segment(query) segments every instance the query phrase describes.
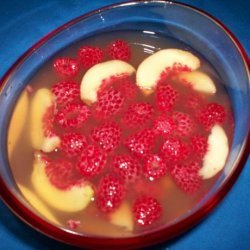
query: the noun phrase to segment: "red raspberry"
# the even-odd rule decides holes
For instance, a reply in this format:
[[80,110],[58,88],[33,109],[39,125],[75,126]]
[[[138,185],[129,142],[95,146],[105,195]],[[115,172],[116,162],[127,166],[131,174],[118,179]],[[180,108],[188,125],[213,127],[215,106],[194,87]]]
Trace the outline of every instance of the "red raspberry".
[[133,206],[132,211],[134,215],[134,218],[137,224],[138,224],[141,226],[147,226],[152,224],[158,220],[161,217],[162,213],[162,208],[160,204],[155,198],[147,196],[142,196],[136,200]]
[[79,158],[78,159],[77,168],[82,175],[86,178],[90,178],[96,176],[101,173],[101,172],[105,167],[107,160],[107,156],[105,151],[94,145],[88,145],[82,152]]
[[103,50],[97,47],[91,46],[82,46],[78,51],[78,59],[83,68],[87,69],[97,64],[102,62],[104,58],[104,54]]
[[71,162],[58,159],[60,160],[52,161],[47,161],[45,169],[46,174],[48,177],[51,183],[56,187],[60,189],[66,189],[72,186],[73,185],[77,184],[81,177],[76,171],[74,166]]
[[166,160],[173,161],[181,161],[187,159],[190,153],[190,151],[188,147],[184,142],[177,138],[173,137],[170,137],[165,139],[161,148],[161,152]]
[[116,155],[113,160],[113,164],[112,168],[116,174],[117,173],[126,183],[131,182],[135,182],[135,181],[138,177],[140,173],[140,165],[138,161],[129,155],[124,155],[126,154],[122,155]]
[[195,162],[194,162],[187,165],[181,164],[177,164],[172,168],[170,172],[172,176],[178,187],[180,187],[185,193],[192,194],[196,192],[201,186],[202,182],[201,178],[198,173],[198,172],[200,168],[199,164]]
[[130,100],[134,99],[139,91],[138,92],[138,88],[136,84],[131,80],[127,78],[127,80],[125,80],[118,85],[117,88],[123,95],[126,100]]
[[110,175],[106,175],[100,180],[96,195],[97,206],[102,212],[107,213],[113,212],[115,210],[119,207],[123,199],[125,194],[125,190],[124,183],[118,178],[114,176]]
[[176,130],[176,125],[172,117],[168,117],[163,115],[155,119],[153,127],[153,130],[156,135],[166,135],[170,134]]
[[134,99],[139,91],[138,87],[137,86],[130,76],[126,74],[122,74],[118,76],[111,76],[110,78],[106,79],[103,80],[101,87],[101,89],[104,89],[108,87],[112,86],[117,90],[122,93],[123,97],[127,100],[129,100]]
[[130,136],[126,139],[125,144],[130,151],[135,155],[139,157],[143,157],[149,154],[151,150],[152,150],[154,146],[154,142],[155,138],[153,133],[152,130],[148,129],[145,129],[141,131],[134,134]]
[[167,67],[161,74],[160,81],[158,82],[164,82],[170,78],[184,72],[190,72],[191,70],[187,65],[183,65],[179,63],[174,63],[172,67]]
[[171,110],[176,103],[178,99],[179,95],[177,91],[169,84],[158,84],[157,88],[156,89],[156,104],[159,110],[164,112],[167,111]]
[[67,221],[67,223],[70,229],[74,230],[78,228],[78,226],[82,223],[78,220],[73,220],[71,219]]
[[150,194],[152,196],[157,197],[161,197],[163,192],[162,191],[159,187],[154,181],[149,181],[148,179],[144,178],[138,178],[136,182],[133,185],[133,191],[140,195],[145,195]]
[[131,56],[131,52],[128,43],[123,40],[115,40],[107,46],[107,52],[109,56],[113,59],[116,59],[125,61],[129,61]]
[[185,108],[186,110],[190,112],[191,110],[193,113],[197,113],[197,111],[198,109],[199,111],[204,104],[204,98],[201,94],[196,91],[191,88],[193,87],[188,86],[186,89],[185,94],[182,96],[181,101],[181,106]]
[[84,123],[88,118],[90,116],[90,112],[89,108],[85,105],[80,103],[69,103],[59,111],[56,115],[56,121],[64,128],[77,128],[82,127]]
[[55,111],[55,107],[54,105],[50,105],[52,106],[48,107],[44,115],[43,116],[42,120],[43,132],[45,137],[51,137],[55,135],[54,127],[55,117],[54,115]]
[[196,135],[191,138],[191,147],[194,153],[199,155],[202,159],[206,153],[208,149],[208,145],[207,138],[204,136],[200,135]]
[[143,170],[144,176],[150,180],[151,181],[156,180],[165,175],[166,175],[167,171],[167,167],[166,163],[162,157],[156,154],[153,154],[146,156],[145,161],[143,166]]
[[91,135],[92,139],[99,144],[101,148],[108,152],[112,151],[116,149],[120,143],[121,139],[121,130],[119,126],[116,122],[106,122],[97,127],[92,130]]
[[210,103],[207,105],[199,112],[197,117],[199,122],[204,126],[205,130],[209,131],[212,127],[214,125],[218,123],[218,124],[222,124],[225,121],[226,117],[226,113],[224,107],[219,104],[215,103]]
[[105,89],[102,91],[98,92],[98,100],[93,107],[94,111],[93,111],[95,116],[100,119],[104,119],[116,114],[120,111],[122,106],[124,102],[124,97],[123,97],[121,92],[117,90],[112,87]]
[[130,105],[125,113],[123,118],[123,122],[126,126],[133,127],[139,126],[150,120],[153,115],[154,111],[154,110],[153,106],[147,103],[138,103]]
[[65,105],[74,101],[80,101],[80,88],[78,84],[72,81],[65,81],[57,83],[51,88],[51,90],[55,98],[57,105],[61,105],[61,106]]
[[73,58],[61,57],[62,58],[57,58],[54,62],[53,66],[57,74],[62,77],[70,78],[76,76],[79,70],[79,66],[77,61],[74,59]]
[[182,112],[176,111],[178,112],[174,112],[173,117],[174,120],[177,125],[177,131],[176,129],[177,135],[184,136],[188,136],[192,133],[195,126],[193,125],[195,124],[193,120],[190,115],[187,114]]
[[77,156],[83,149],[87,144],[87,141],[85,136],[81,134],[72,132],[71,133],[67,133],[62,136],[61,140],[61,144],[60,146],[61,150],[67,154],[67,156],[72,157]]

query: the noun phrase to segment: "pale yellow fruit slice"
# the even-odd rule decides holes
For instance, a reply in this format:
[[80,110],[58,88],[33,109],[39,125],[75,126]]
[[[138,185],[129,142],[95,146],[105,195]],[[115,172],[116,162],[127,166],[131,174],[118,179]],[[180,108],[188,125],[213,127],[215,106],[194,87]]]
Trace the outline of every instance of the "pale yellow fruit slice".
[[58,147],[60,143],[60,139],[58,136],[46,137],[45,137],[43,129],[43,117],[47,109],[52,105],[53,105],[53,101],[52,94],[49,89],[44,88],[40,88],[35,94],[32,100],[31,105],[31,138],[32,145],[34,149],[41,150],[45,152],[49,152],[53,151],[56,147]]
[[215,94],[216,92],[216,87],[213,80],[206,74],[202,72],[198,71],[194,71],[192,72],[187,72],[181,73],[177,76],[180,81],[180,82],[184,81],[190,84],[195,91],[196,89],[196,91],[208,94]]
[[160,78],[161,74],[165,69],[169,67],[173,67],[175,64],[179,64],[187,66],[191,71],[195,70],[200,67],[200,60],[190,52],[178,49],[163,49],[151,55],[144,60],[139,66],[136,73],[136,82],[138,86],[142,89],[153,89],[157,83]]
[[132,211],[131,213],[131,208],[127,202],[123,202],[117,210],[111,214],[110,215],[110,222],[114,225],[121,227],[122,227],[128,231],[132,231],[134,227],[133,218]]
[[25,198],[30,204],[32,207],[36,209],[38,213],[39,213],[45,218],[49,221],[55,224],[60,224],[59,222],[53,214],[45,204],[30,190],[26,187],[20,184],[18,184],[18,186],[21,192]]
[[10,158],[11,156],[14,148],[20,137],[23,130],[25,126],[29,108],[29,100],[27,91],[23,91],[18,100],[14,109],[10,122],[8,134],[8,154]]
[[82,79],[80,89],[81,95],[81,99],[88,104],[91,104],[97,101],[97,93],[104,80],[109,78],[112,76],[117,76],[125,74],[128,75],[132,75],[135,71],[134,67],[131,65],[123,61],[119,60],[112,60],[97,64],[90,68],[85,74]]
[[208,150],[203,159],[203,163],[202,167],[199,172],[200,176],[204,179],[208,179],[214,176],[220,171],[222,170],[225,165],[228,156],[229,150],[229,145],[227,136],[224,130],[221,126],[217,125],[214,125],[208,138]]
[[69,188],[70,189],[63,190],[59,189],[52,185],[46,174],[45,169],[45,164],[42,159],[36,159],[34,163],[31,179],[32,184],[36,193],[49,205],[54,208],[61,211],[68,212],[75,212],[80,211],[87,207],[93,196],[94,192],[91,186],[85,183],[83,184],[78,184]]

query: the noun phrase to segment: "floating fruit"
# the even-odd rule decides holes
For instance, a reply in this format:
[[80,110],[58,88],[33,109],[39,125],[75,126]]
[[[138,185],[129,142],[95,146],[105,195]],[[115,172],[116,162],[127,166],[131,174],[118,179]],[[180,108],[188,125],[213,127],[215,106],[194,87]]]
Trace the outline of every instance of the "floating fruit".
[[48,135],[44,126],[44,125],[48,125],[47,121],[44,121],[44,116],[49,108],[53,105],[53,98],[51,93],[49,89],[43,88],[42,88],[37,91],[32,100],[31,105],[31,127],[30,131],[31,135],[31,142],[34,149],[41,150],[45,152],[50,152],[54,150],[55,148],[59,146],[60,142],[60,138],[57,136],[52,134]]
[[194,90],[208,94],[215,94],[216,92],[216,87],[212,79],[206,74],[202,72],[198,71],[194,71],[192,72],[188,72],[180,73],[177,77],[179,81],[188,84],[190,84]]
[[31,180],[33,187],[35,191],[47,204],[56,209],[61,211],[68,212],[75,212],[80,211],[87,207],[91,200],[94,194],[92,187],[88,183],[84,182],[80,182],[65,189],[61,189],[53,185],[50,180],[46,173],[46,162],[41,158],[37,158],[34,163],[32,175]]
[[111,60],[101,63],[97,64],[90,68],[85,74],[82,79],[81,84],[80,90],[81,92],[81,99],[88,104],[91,104],[97,101],[97,93],[101,86],[103,82],[103,80],[110,78],[111,76],[128,75],[132,75],[135,71],[134,67],[131,65],[123,61],[119,60]]
[[124,201],[115,212],[111,213],[109,219],[110,222],[115,225],[118,226],[122,227],[128,231],[132,231],[134,227],[133,216],[132,211],[131,213],[131,208],[128,203]]
[[60,224],[59,222],[53,214],[49,209],[31,190],[19,183],[20,184],[17,184],[22,194],[25,198],[31,205],[34,208],[45,218],[51,222],[56,224]]
[[13,112],[9,127],[10,134],[9,132],[8,135],[8,151],[9,157],[10,157],[16,144],[18,141],[23,130],[25,126],[26,116],[27,118],[29,107],[29,102],[28,95],[27,91],[23,91],[18,100]]
[[190,52],[178,49],[163,49],[151,55],[144,60],[139,66],[136,75],[136,81],[138,86],[142,89],[153,89],[161,78],[161,74],[167,69],[170,69],[174,67],[181,67],[184,69],[191,71],[196,70],[200,65],[200,60]]
[[213,177],[214,176],[220,171],[222,170],[225,165],[227,157],[229,152],[229,148],[228,139],[226,134],[223,128],[219,125],[214,125],[211,130],[211,132],[209,136],[208,137],[208,149],[203,159],[203,164],[199,172],[200,176],[204,179],[208,179]]

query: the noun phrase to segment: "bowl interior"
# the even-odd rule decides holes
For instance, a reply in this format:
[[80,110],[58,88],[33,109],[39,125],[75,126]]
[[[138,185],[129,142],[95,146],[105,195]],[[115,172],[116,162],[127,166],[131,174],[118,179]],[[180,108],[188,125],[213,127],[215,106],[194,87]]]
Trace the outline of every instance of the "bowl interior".
[[[202,208],[208,205],[209,202],[231,177],[238,166],[241,156],[246,150],[246,141],[249,133],[250,121],[250,105],[249,74],[244,54],[238,43],[222,25],[207,15],[188,6],[176,3],[171,3],[163,1],[156,1],[150,2],[140,2],[126,3],[115,6],[104,8],[103,10],[94,12],[78,18],[60,28],[56,31],[44,38],[24,55],[14,66],[3,79],[3,86],[1,90],[0,101],[1,110],[3,115],[0,118],[1,143],[0,164],[0,176],[6,186],[19,201],[26,206],[28,205],[19,194],[11,174],[8,161],[6,144],[7,138],[7,132],[12,110],[20,93],[35,73],[44,63],[61,50],[76,42],[97,34],[117,30],[135,30],[154,33],[177,39],[187,44],[195,50],[214,66],[224,83],[229,95],[234,114],[235,128],[232,145],[229,158],[222,174],[208,194],[194,207],[192,211],[172,223],[176,224],[193,215]],[[244,115],[241,114],[244,109]]]

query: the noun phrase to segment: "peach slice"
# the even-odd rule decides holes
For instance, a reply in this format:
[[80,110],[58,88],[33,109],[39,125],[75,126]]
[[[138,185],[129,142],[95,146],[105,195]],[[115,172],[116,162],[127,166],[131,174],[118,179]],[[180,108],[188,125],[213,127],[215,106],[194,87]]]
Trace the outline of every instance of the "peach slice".
[[187,66],[191,71],[195,70],[200,67],[200,60],[190,52],[178,49],[163,49],[151,55],[144,60],[139,66],[137,70],[136,77],[136,83],[142,90],[146,90],[153,89],[160,78],[161,74],[168,67],[172,68],[175,64],[179,64],[183,66]]
[[18,100],[14,109],[9,126],[8,141],[8,154],[10,158],[17,142],[20,137],[25,125],[29,109],[29,102],[27,90],[23,91]]
[[121,227],[125,228],[128,231],[132,231],[134,226],[133,220],[133,216],[131,210],[131,208],[127,202],[123,202],[117,210],[111,214],[110,215],[110,222],[115,225]]
[[217,125],[214,125],[208,138],[208,150],[203,159],[203,164],[199,172],[200,176],[204,179],[208,179],[214,176],[220,171],[222,170],[226,162],[228,156],[229,150],[229,148],[228,139],[224,130],[221,126]]
[[32,145],[34,149],[41,150],[45,152],[50,152],[54,150],[55,148],[59,146],[60,142],[60,138],[57,136],[46,137],[44,134],[43,125],[43,121],[42,121],[45,113],[50,106],[53,105],[53,99],[52,94],[49,89],[44,88],[40,88],[35,94],[32,100],[31,105],[31,139]]
[[60,224],[59,222],[53,214],[45,204],[34,194],[31,190],[24,186],[19,183],[20,184],[17,184],[22,194],[29,203],[34,208],[45,218],[51,222],[55,224]]
[[81,84],[80,90],[81,94],[81,99],[89,105],[97,101],[97,93],[104,80],[110,78],[111,76],[128,75],[132,75],[135,71],[134,67],[131,65],[123,61],[119,60],[112,60],[97,64],[90,68],[85,74],[82,79]]
[[215,94],[216,92],[216,87],[212,79],[206,74],[202,72],[198,71],[194,71],[192,72],[188,72],[180,73],[177,77],[178,80],[183,81],[191,85],[193,89],[199,92],[205,93],[208,94]]
[[38,157],[35,161],[33,166],[33,170],[31,178],[31,181],[35,191],[48,205],[58,210],[66,212],[75,212],[80,211],[87,207],[91,200],[94,194],[93,188],[89,184],[85,183],[80,183],[69,188],[64,190],[58,188],[52,185],[46,174],[45,169],[45,163],[42,159]]

